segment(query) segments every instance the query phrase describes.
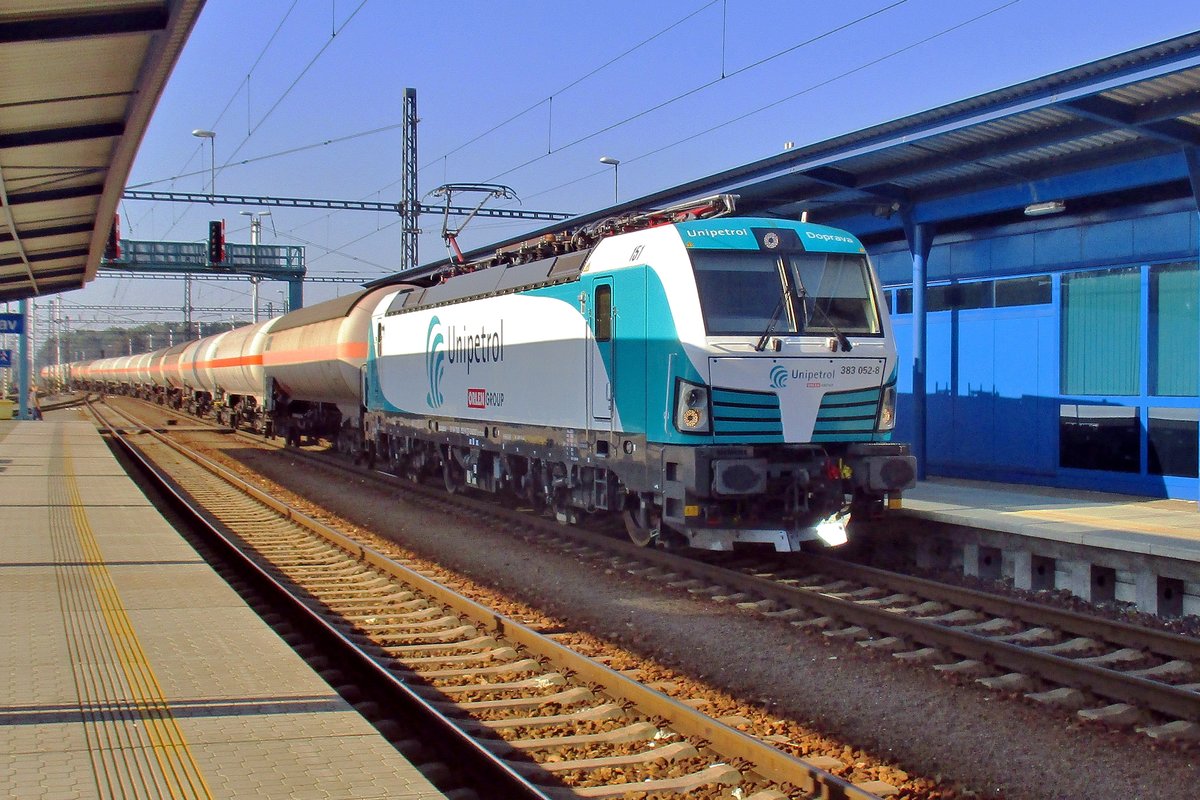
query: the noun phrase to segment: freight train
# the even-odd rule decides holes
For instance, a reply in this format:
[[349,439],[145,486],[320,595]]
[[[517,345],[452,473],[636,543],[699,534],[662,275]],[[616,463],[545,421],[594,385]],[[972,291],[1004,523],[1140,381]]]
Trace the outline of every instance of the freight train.
[[299,445],[302,438],[322,437],[382,468],[417,480],[438,475],[450,493],[466,489],[501,494],[572,523],[586,515],[616,515],[636,544],[664,543],[721,551],[756,544],[794,552],[810,541],[842,544],[850,515],[880,517],[915,482],[915,462],[905,445],[891,441],[895,423],[897,351],[881,288],[860,241],[845,231],[804,222],[732,216],[734,197],[723,195],[531,239],[419,279],[390,281],[271,320],[150,353],[67,365],[50,377],[82,388],[135,394]]

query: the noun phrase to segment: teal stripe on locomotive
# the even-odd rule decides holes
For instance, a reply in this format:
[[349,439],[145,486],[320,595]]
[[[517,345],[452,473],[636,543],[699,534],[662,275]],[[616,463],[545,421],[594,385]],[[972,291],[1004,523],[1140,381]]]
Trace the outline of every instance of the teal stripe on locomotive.
[[719,441],[724,437],[736,437],[740,443],[780,443],[784,441],[782,417],[778,395],[774,394],[713,387],[711,391],[711,406],[714,437]]
[[874,438],[881,397],[881,387],[873,387],[868,389],[828,393],[824,396],[815,422],[812,442],[849,441],[869,441]]

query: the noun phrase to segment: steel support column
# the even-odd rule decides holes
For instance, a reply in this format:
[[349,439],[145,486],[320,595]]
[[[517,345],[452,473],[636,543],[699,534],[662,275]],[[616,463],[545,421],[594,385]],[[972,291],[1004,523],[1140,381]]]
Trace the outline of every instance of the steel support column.
[[927,282],[927,265],[934,235],[933,226],[929,223],[915,223],[911,211],[903,215],[905,233],[913,265],[912,315],[913,319],[912,364],[913,429],[912,452],[917,461],[917,479],[925,479],[927,469],[927,321],[925,307],[925,297]]
[[18,356],[18,419],[27,420],[32,418],[31,409],[28,402],[28,396],[31,383],[30,373],[30,347],[29,342],[31,331],[28,299],[21,299],[19,303],[19,313],[22,318],[22,329],[19,337]]
[[303,279],[292,279],[288,281],[288,313],[303,308]]

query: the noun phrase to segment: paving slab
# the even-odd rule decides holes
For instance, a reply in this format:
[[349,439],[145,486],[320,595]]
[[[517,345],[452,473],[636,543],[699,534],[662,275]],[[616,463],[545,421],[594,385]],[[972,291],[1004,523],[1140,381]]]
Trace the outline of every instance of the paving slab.
[[395,798],[424,800],[443,796],[278,637],[163,519],[122,469],[91,423],[68,419],[0,422],[0,751],[11,764],[0,770],[0,797],[112,798],[117,797]]
[[1200,509],[1195,502],[1115,495],[952,479],[933,478],[922,482],[905,494],[901,513],[906,516],[985,530],[992,530],[1059,542],[1097,547],[1131,553],[1162,556],[1200,562]]

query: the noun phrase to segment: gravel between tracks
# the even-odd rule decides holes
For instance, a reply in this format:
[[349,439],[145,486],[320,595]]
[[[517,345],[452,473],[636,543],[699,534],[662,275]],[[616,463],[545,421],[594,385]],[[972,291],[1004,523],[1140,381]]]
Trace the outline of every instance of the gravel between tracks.
[[724,688],[744,700],[841,740],[854,742],[870,755],[919,774],[938,776],[971,788],[964,796],[1000,798],[1078,798],[1124,800],[1190,794],[1200,783],[1200,753],[1158,748],[1142,736],[1079,723],[1073,716],[1002,698],[973,685],[957,686],[927,669],[898,665],[893,659],[776,623],[766,624],[744,613],[691,599],[685,593],[661,590],[617,572],[606,574],[513,536],[465,526],[438,514],[413,507],[364,482],[361,491],[347,491],[346,483],[280,454],[248,448],[226,438],[226,453],[250,468],[350,522],[390,538],[425,557],[529,603],[574,627],[612,640],[686,674]]

